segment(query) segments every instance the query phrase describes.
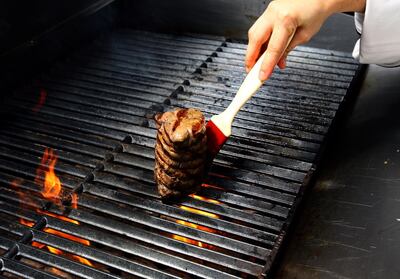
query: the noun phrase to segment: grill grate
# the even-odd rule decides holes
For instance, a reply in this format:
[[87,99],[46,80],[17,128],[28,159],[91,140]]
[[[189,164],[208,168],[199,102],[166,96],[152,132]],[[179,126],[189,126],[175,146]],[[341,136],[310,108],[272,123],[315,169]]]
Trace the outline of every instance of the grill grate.
[[[54,68],[49,74],[33,84],[16,92],[10,104],[13,109],[10,117],[5,119],[0,134],[0,233],[0,264],[3,278],[120,278],[253,278],[267,275],[280,245],[301,190],[315,168],[314,163],[329,128],[359,66],[347,54],[300,46],[290,55],[285,72],[275,71],[272,77],[238,115],[233,128],[233,135],[216,159],[209,176],[198,194],[183,200],[181,204],[163,204],[158,197],[153,181],[154,149],[156,130],[152,114],[176,107],[197,107],[208,117],[223,110],[235,94],[243,78],[245,45],[216,37],[186,35],[180,36],[119,30],[95,43]],[[62,203],[50,201],[42,197],[42,182],[35,181],[44,151],[49,147],[59,156],[54,170],[63,184]],[[78,200],[76,207],[71,202],[76,193]],[[54,248],[62,252],[54,255]]]

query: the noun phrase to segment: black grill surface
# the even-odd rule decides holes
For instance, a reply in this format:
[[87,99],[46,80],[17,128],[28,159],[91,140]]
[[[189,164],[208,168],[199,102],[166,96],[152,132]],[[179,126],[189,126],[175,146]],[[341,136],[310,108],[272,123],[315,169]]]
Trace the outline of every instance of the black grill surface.
[[[246,45],[218,37],[191,35],[181,36],[120,30],[98,41],[58,65],[43,77],[15,93],[9,105],[12,114],[4,119],[0,135],[0,262],[1,277],[10,278],[251,278],[266,276],[284,237],[301,194],[315,168],[315,163],[330,126],[347,92],[359,65],[346,53],[303,47],[299,47],[290,54],[285,71],[275,71],[272,77],[239,113],[234,123],[233,134],[216,159],[209,176],[198,194],[183,200],[181,204],[165,204],[161,202],[153,180],[155,125],[152,119],[154,113],[178,107],[195,107],[203,111],[207,117],[220,112],[228,105],[244,77],[243,63]],[[51,202],[41,194],[43,183],[35,178],[46,148],[51,148],[59,159],[54,167],[63,187],[61,202]],[[55,234],[54,230],[86,240],[90,245]],[[78,195],[77,207],[71,206],[72,192]],[[90,261],[91,266],[78,262],[76,255]],[[61,250],[58,256],[44,245]],[[59,219],[58,214],[72,219]]]

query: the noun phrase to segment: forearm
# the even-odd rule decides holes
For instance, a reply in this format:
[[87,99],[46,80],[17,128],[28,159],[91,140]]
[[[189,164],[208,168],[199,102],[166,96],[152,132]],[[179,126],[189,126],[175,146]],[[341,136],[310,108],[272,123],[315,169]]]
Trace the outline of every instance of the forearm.
[[364,12],[365,10],[366,0],[320,0],[324,2],[324,5],[326,10],[328,14],[331,14],[343,12]]

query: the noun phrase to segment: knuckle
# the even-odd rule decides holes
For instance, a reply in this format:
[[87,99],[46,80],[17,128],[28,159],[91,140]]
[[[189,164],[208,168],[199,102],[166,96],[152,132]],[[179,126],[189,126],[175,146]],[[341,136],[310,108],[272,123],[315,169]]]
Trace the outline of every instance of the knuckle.
[[282,50],[279,48],[274,46],[270,46],[268,49],[268,52],[270,56],[279,56],[281,54]]
[[267,9],[267,11],[274,11],[279,10],[279,3],[276,1],[271,1],[268,6]]
[[291,34],[296,30],[297,26],[297,20],[291,14],[287,13],[288,14],[283,15],[281,19],[282,24],[285,29]]
[[249,37],[249,44],[256,46],[256,47],[260,45],[261,43],[262,45],[262,39],[261,37],[254,34],[254,33],[250,36]]
[[252,28],[251,27],[248,31],[248,37],[250,41],[253,37],[254,33],[254,32]]
[[260,68],[260,71],[266,72],[270,72],[271,67],[273,70],[273,67],[277,64],[275,63],[271,64],[271,62],[263,61],[263,62]]
[[255,29],[253,27],[249,29],[248,33],[248,37],[249,41],[253,41],[252,42],[259,40],[258,39],[256,35]]
[[300,34],[300,38],[299,38],[301,43],[306,43],[310,41],[308,40],[310,40],[312,36],[307,32],[303,32]]

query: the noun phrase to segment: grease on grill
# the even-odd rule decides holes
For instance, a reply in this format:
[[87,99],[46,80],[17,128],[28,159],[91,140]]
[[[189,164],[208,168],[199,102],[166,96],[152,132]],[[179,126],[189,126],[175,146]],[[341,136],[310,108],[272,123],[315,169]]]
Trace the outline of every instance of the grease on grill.
[[204,115],[198,110],[190,108],[188,109],[178,109],[160,114],[156,114],[155,119],[158,127],[157,140],[155,148],[155,156],[156,160],[154,172],[154,176],[158,187],[159,194],[165,199],[177,198],[197,191],[201,185],[205,166],[205,159],[207,147],[207,141]]

